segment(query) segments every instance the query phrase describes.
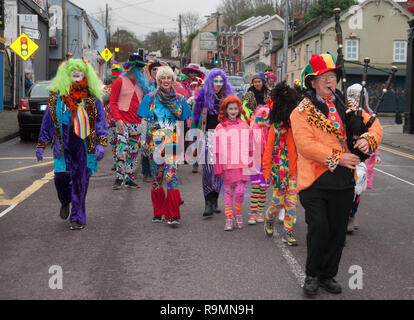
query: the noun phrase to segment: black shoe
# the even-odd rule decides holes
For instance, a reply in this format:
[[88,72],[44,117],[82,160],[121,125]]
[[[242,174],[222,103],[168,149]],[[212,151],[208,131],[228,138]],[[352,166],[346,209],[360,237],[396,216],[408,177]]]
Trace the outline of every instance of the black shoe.
[[335,279],[331,278],[327,278],[319,281],[320,286],[326,290],[327,292],[335,294],[338,294],[342,292],[342,286],[337,283]]
[[152,220],[153,223],[161,223],[163,221],[162,218],[163,217],[153,217]]
[[125,186],[129,188],[141,188],[133,181],[127,181],[126,183],[125,181]]
[[303,287],[303,291],[305,295],[310,296],[316,295],[318,291],[319,283],[318,278],[316,277],[312,277],[308,276],[305,278],[305,282]]
[[179,225],[180,223],[178,219],[178,218],[175,217],[170,219],[169,218],[168,223],[170,225]]
[[217,213],[221,213],[221,210],[218,209],[218,203],[217,205],[218,199],[219,198],[213,198],[212,202],[212,206],[213,212],[219,214]]
[[70,211],[70,204],[67,205],[63,207],[61,207],[59,216],[60,214],[61,219],[66,220],[68,218]]
[[213,209],[212,204],[210,200],[206,200],[205,203],[206,207],[205,208],[204,214],[203,212],[203,217],[208,217],[213,215]]
[[123,180],[121,179],[116,179],[112,187],[113,190],[117,190],[121,188]]
[[77,222],[71,222],[70,225],[70,229],[73,230],[80,230],[84,228],[85,226],[80,224]]

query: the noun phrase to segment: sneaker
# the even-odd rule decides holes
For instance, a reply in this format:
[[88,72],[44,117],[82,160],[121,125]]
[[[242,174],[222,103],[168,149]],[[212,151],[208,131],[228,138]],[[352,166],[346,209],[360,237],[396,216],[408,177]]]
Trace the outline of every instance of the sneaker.
[[273,228],[273,221],[268,221],[270,220],[265,219],[264,224],[264,231],[266,236],[271,237],[273,236],[274,229]]
[[121,188],[123,180],[121,179],[116,179],[112,187],[113,190],[117,190]]
[[73,230],[80,230],[84,228],[84,225],[82,225],[77,222],[71,222],[70,225],[70,229]]
[[242,215],[240,214],[241,215],[236,215],[236,219],[235,217],[236,222],[236,226],[238,229],[242,229],[243,228],[243,224]]
[[355,230],[354,222],[354,218],[350,217],[348,221],[347,229],[347,233],[349,234],[354,232]]
[[152,220],[153,223],[161,223],[163,221],[162,217],[153,217]]
[[61,219],[66,220],[68,218],[70,211],[70,206],[69,204],[64,207],[61,207],[59,216],[60,214]]
[[125,184],[126,187],[131,188],[141,188],[133,181],[126,181]]
[[306,276],[305,281],[303,288],[303,291],[305,295],[309,296],[313,296],[317,294],[319,286],[319,282],[317,277]]
[[283,228],[282,237],[282,242],[286,243],[291,246],[297,246],[297,242],[296,239],[295,239],[292,231],[288,231],[284,229]]
[[251,212],[249,219],[248,220],[248,224],[251,225],[255,225],[256,223],[256,214],[252,214]]
[[284,222],[285,213],[285,209],[283,208],[279,211],[278,218],[280,222]]
[[178,219],[178,218],[175,217],[170,219],[169,218],[168,223],[170,225],[180,225],[180,223]]
[[257,214],[256,217],[256,222],[259,223],[263,223],[264,221],[264,217],[263,213],[259,213],[261,214]]
[[224,230],[227,231],[232,231],[233,229],[233,219],[226,219],[226,222]]

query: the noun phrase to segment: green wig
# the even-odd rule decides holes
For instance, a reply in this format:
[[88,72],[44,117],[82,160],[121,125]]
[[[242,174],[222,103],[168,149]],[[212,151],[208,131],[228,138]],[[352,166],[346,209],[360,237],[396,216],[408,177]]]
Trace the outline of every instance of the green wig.
[[50,92],[59,92],[62,96],[68,95],[72,86],[73,82],[71,75],[72,71],[78,71],[83,72],[87,80],[89,92],[93,95],[98,99],[102,101],[101,89],[98,77],[96,73],[91,64],[82,59],[70,59],[62,63],[59,67],[56,75],[53,79],[51,84],[46,88]]

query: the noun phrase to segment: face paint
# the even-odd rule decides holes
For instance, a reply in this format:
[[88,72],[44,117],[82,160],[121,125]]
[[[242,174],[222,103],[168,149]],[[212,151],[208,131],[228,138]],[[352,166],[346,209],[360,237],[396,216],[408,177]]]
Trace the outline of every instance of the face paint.
[[214,78],[213,81],[214,85],[216,85],[220,86],[224,84],[224,81],[222,77],[220,76],[218,76]]
[[72,72],[71,73],[71,77],[74,82],[79,82],[83,80],[84,78],[84,73],[80,71],[74,71]]

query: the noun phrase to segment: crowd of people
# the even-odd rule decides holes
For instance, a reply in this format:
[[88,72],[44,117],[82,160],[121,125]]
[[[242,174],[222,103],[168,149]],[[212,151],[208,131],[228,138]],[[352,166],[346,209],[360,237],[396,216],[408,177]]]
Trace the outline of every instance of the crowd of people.
[[[62,63],[49,88],[49,103],[43,121],[36,152],[37,160],[41,160],[47,143],[52,142],[55,172],[55,184],[61,205],[59,216],[65,220],[70,216],[70,230],[82,230],[86,224],[85,202],[89,178],[97,169],[97,162],[104,157],[105,148],[109,143],[112,154],[112,167],[115,179],[111,189],[139,188],[136,177],[139,165],[145,182],[152,182],[150,196],[153,208],[152,223],[166,222],[170,225],[179,225],[181,221],[180,207],[184,202],[177,183],[177,174],[180,165],[185,163],[193,166],[192,173],[197,173],[200,164],[202,168],[201,187],[205,201],[205,210],[199,214],[206,219],[224,211],[224,231],[243,228],[243,207],[246,195],[250,195],[248,225],[263,223],[264,234],[271,238],[274,234],[274,222],[278,219],[283,222],[282,241],[291,247],[298,244],[293,231],[296,220],[296,210],[299,200],[305,210],[305,219],[308,226],[307,242],[306,278],[303,290],[308,295],[315,295],[320,286],[333,293],[341,293],[341,287],[334,279],[337,273],[346,233],[359,229],[355,217],[363,190],[372,188],[373,164],[381,162],[377,148],[382,138],[382,129],[378,120],[362,135],[355,140],[354,148],[372,156],[364,163],[348,147],[346,106],[355,113],[362,87],[355,85],[348,89],[348,102],[337,88],[340,74],[331,54],[313,55],[299,80],[290,86],[284,81],[278,82],[273,72],[253,74],[251,84],[242,101],[237,97],[224,70],[215,67],[206,75],[194,65],[176,71],[161,59],[146,60],[137,54],[132,54],[125,64],[112,63],[111,83],[101,87],[95,72],[88,62],[80,59],[71,59]],[[363,121],[367,123],[371,111],[366,100],[362,114]],[[220,194],[224,194],[224,208],[220,208],[218,201]],[[266,209],[267,193],[272,185],[270,204]]]

